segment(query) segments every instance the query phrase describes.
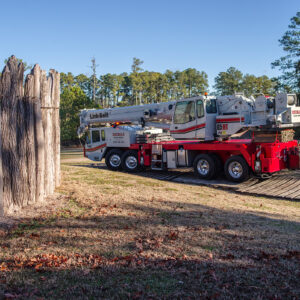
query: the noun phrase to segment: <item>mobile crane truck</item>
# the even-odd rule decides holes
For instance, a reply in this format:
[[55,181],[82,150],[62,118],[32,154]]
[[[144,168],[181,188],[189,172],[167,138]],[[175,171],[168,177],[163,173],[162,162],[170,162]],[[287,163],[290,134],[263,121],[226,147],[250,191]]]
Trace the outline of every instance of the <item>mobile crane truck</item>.
[[241,182],[247,179],[251,172],[261,177],[270,175],[283,169],[296,169],[300,168],[298,143],[293,137],[293,128],[300,127],[300,107],[296,94],[279,93],[273,98],[269,98],[262,95],[256,98],[236,94],[232,96],[200,96],[174,101],[116,108],[81,110],[80,115],[80,126],[77,131],[80,137],[86,132],[87,136],[84,148],[84,156],[94,161],[101,161],[104,157],[107,167],[111,170],[124,170],[128,172],[135,172],[141,169],[163,170],[193,167],[195,174],[202,179],[212,179],[223,171],[228,179],[235,182]]

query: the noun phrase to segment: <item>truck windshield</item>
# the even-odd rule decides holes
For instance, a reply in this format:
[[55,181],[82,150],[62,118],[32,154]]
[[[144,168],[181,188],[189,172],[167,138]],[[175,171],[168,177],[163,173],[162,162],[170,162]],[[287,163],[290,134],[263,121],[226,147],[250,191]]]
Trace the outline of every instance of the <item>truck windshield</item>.
[[195,121],[195,102],[193,101],[183,101],[181,102],[177,102],[175,109],[174,118],[174,124],[181,124],[193,121],[194,119]]

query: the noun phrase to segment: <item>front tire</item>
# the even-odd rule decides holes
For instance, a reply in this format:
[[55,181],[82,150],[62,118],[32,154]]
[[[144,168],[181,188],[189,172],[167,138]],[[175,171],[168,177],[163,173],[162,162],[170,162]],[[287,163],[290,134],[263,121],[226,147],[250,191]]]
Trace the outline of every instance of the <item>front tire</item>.
[[122,151],[118,149],[112,149],[106,154],[105,159],[105,161],[107,168],[113,171],[117,171],[122,169],[122,163],[121,165],[122,159],[121,160],[122,155]]
[[229,158],[228,158],[226,162],[224,167],[224,171],[226,176],[230,181],[237,182],[241,182],[247,180],[249,177],[249,167],[244,158],[240,156],[233,156]]
[[195,175],[202,179],[212,179],[216,174],[216,165],[214,160],[210,155],[206,154],[200,154],[195,157],[193,165]]
[[140,169],[140,165],[138,159],[138,154],[137,152],[132,150],[127,150],[122,156],[122,168],[126,171],[132,173],[136,172]]

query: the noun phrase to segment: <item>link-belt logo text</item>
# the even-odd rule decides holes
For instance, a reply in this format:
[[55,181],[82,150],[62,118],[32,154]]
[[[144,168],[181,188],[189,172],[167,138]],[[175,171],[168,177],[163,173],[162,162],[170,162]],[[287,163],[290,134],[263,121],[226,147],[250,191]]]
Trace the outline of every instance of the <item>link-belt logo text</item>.
[[108,112],[103,112],[105,113],[100,113],[90,114],[90,119],[105,118],[109,117],[108,116]]

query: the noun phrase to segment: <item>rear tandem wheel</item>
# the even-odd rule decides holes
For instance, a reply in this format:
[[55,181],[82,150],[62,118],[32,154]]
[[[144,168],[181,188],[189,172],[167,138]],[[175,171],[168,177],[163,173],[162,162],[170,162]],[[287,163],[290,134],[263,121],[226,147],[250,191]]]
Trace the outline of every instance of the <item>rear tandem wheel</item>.
[[225,163],[224,170],[226,177],[231,181],[237,182],[241,182],[247,180],[249,177],[249,167],[247,163],[243,157],[238,155],[233,156],[229,157]]
[[194,160],[193,166],[195,175],[202,179],[211,179],[216,176],[217,171],[217,167],[214,156],[207,154],[198,154]]
[[128,150],[122,155],[121,160],[121,162],[123,170],[124,170],[131,173],[139,171],[141,166],[140,165],[138,159],[138,155],[137,151],[132,150]]

